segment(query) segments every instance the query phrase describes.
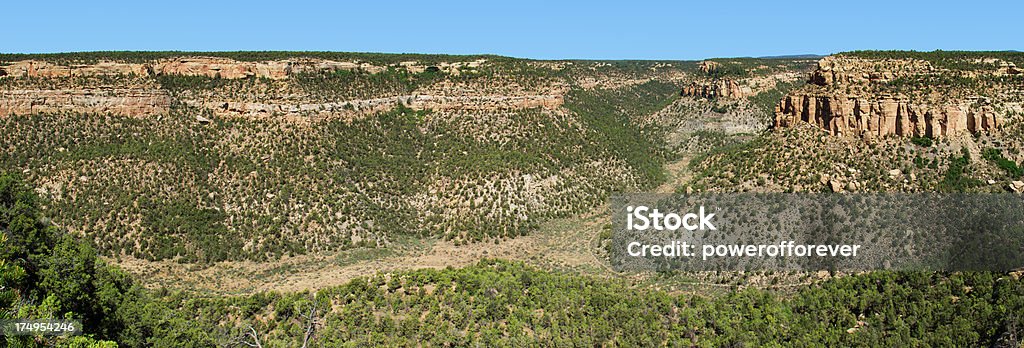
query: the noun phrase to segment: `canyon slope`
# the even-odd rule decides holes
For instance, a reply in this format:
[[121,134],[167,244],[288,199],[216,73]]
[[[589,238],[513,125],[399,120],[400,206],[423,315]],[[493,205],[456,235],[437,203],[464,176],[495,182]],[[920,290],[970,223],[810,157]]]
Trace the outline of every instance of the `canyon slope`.
[[457,245],[504,240],[527,234],[544,221],[592,209],[613,192],[648,189],[663,181],[662,165],[671,155],[649,117],[679,99],[679,87],[697,71],[693,62],[533,61],[494,56],[387,55],[335,53],[113,53],[0,56],[0,146],[8,152],[0,162],[32,183],[49,203],[47,211],[53,222],[87,238],[105,255],[128,260],[194,262],[207,263],[230,260],[264,260],[361,248],[385,248],[408,238],[439,238]]

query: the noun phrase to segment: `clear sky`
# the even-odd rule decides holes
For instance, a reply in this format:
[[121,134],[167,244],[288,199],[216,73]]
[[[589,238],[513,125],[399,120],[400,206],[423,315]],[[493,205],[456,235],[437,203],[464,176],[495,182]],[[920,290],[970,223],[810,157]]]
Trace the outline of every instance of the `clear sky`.
[[659,1],[583,2],[518,0],[496,1],[311,1],[305,0],[236,2],[211,0],[136,1],[72,1],[14,0],[5,3],[0,28],[0,53],[27,53],[106,50],[181,50],[188,51],[293,50],[470,54],[485,53],[540,59],[573,58],[606,59],[696,59],[715,57],[821,54],[857,49],[972,50],[1024,50],[1024,1],[838,1]]

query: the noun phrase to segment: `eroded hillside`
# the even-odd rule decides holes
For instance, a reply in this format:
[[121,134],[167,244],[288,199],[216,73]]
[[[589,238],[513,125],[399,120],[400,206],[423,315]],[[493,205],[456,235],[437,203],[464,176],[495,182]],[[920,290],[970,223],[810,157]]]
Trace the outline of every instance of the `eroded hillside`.
[[489,56],[405,56],[343,54],[300,56],[170,56],[163,54],[124,56],[113,54],[5,56],[0,81],[3,165],[18,169],[52,204],[46,208],[55,223],[90,238],[101,251],[113,257],[184,261],[261,260],[280,256],[389,245],[398,236],[440,236],[457,244],[525,235],[544,220],[592,209],[611,192],[645,190],[663,181],[662,166],[671,155],[665,148],[663,126],[645,120],[677,99],[680,88],[695,72],[694,62],[649,62],[531,61]]

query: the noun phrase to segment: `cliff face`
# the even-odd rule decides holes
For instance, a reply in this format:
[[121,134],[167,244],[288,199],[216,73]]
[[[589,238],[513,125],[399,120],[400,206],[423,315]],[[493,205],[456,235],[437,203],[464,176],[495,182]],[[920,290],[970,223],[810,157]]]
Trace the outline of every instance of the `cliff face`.
[[926,61],[907,59],[880,59],[874,60],[837,56],[831,56],[820,59],[817,67],[811,74],[808,82],[820,86],[828,86],[835,85],[840,86],[863,85],[874,83],[884,83],[903,77],[939,72]]
[[[206,57],[182,57],[171,59],[164,59],[146,63],[100,62],[93,64],[56,64],[49,62],[33,60],[15,62],[0,67],[0,76],[21,77],[43,77],[52,78],[80,76],[127,75],[177,75],[218,77],[228,79],[236,79],[252,77],[280,80],[297,73],[307,73],[360,70],[375,74],[389,67],[362,62],[342,62],[329,60],[296,58],[284,60],[255,62],[239,61],[228,58]],[[416,73],[431,69],[457,75],[464,69],[473,69],[483,64],[486,60],[478,60],[469,62],[445,62],[429,66],[413,61],[399,63],[397,67]]]
[[[1005,122],[1004,115],[996,112],[999,101],[971,94],[978,92],[964,88],[942,84],[946,76],[960,79],[989,74],[996,75],[998,70],[962,72],[936,68],[926,61],[911,59],[867,59],[841,56],[823,58],[815,71],[810,74],[807,86],[789,93],[776,105],[774,127],[791,127],[803,122],[814,124],[834,135],[871,136],[915,136],[944,137],[960,132],[978,133],[997,129]],[[907,81],[925,81],[912,85],[908,92],[896,88]]]
[[444,111],[492,111],[525,109],[538,107],[553,110],[561,107],[565,99],[560,95],[533,95],[511,96],[496,95],[488,96],[403,95],[405,96],[386,97],[321,103],[291,103],[207,101],[185,100],[185,104],[210,109],[217,116],[266,117],[282,117],[294,119],[343,117],[350,118],[388,110],[400,105],[417,110],[426,109]]
[[680,95],[699,98],[714,99],[720,98],[727,99],[739,99],[751,97],[778,88],[779,83],[790,84],[806,78],[806,74],[807,62],[795,62],[785,63],[766,61],[733,60],[723,63],[707,60],[701,62],[698,67],[699,73],[689,79],[690,83],[681,88]]
[[694,82],[682,88],[681,95],[705,98],[717,98],[721,97],[730,98],[741,98],[750,96],[756,94],[750,86],[741,85],[734,80],[730,79],[717,79],[702,83]]
[[112,114],[122,116],[149,116],[166,113],[171,103],[171,98],[167,92],[162,90],[134,88],[117,89],[111,88],[91,88],[87,89],[29,90],[0,90],[0,117],[14,115],[20,115],[36,113],[52,113],[66,111],[72,111],[82,113]]
[[[253,62],[213,57],[181,57],[137,63],[105,61],[91,64],[77,63],[57,63],[37,60],[17,61],[0,66],[0,79],[12,79],[11,83],[0,87],[0,117],[38,113],[58,113],[63,112],[112,114],[122,116],[151,116],[167,112],[173,100],[212,111],[216,116],[258,117],[279,117],[292,120],[320,119],[333,117],[352,118],[391,109],[400,104],[414,109],[495,111],[533,108],[556,109],[563,105],[564,86],[539,84],[534,88],[525,88],[516,84],[483,83],[481,88],[472,82],[464,83],[443,80],[410,90],[387,90],[395,84],[378,86],[382,90],[360,95],[355,93],[327,98],[312,96],[292,78],[295,74],[343,71],[357,71],[371,75],[390,69],[404,70],[412,74],[433,71],[453,76],[475,71],[486,64],[486,60],[444,62],[425,64],[415,61],[381,64],[302,58]],[[172,96],[169,90],[162,88],[154,77],[162,75],[202,76],[226,79],[260,78],[274,81],[253,83],[261,87],[243,90],[245,84],[235,84],[217,91],[189,90]],[[109,79],[90,77],[114,77]]]
[[[138,76],[170,74],[183,75],[217,77],[232,79],[242,78],[251,76],[275,79],[282,79],[292,72],[292,67],[296,62],[284,61],[260,62],[239,62],[231,59],[217,58],[183,58],[179,59],[167,59],[151,63],[100,62],[95,64],[58,64],[42,61],[19,61],[0,67],[0,74],[12,77],[26,77],[59,78],[78,76],[94,76],[127,75],[133,74]],[[351,63],[352,67],[338,63],[338,68],[354,68],[355,64]]]
[[798,121],[814,124],[834,135],[864,135],[879,136],[892,135],[912,137],[918,136],[941,137],[964,131],[975,133],[999,127],[1002,122],[1001,118],[996,116],[991,106],[973,107],[971,102],[953,101],[940,105],[921,105],[909,100],[886,96],[818,95],[801,93],[794,93],[785,97],[776,108],[775,127],[793,127]]

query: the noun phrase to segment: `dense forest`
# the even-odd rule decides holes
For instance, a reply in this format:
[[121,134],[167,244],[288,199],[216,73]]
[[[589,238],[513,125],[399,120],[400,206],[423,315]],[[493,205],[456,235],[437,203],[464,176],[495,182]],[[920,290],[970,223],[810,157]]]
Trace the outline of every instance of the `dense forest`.
[[982,346],[1021,347],[1024,336],[1024,283],[1019,274],[874,272],[834,278],[785,293],[748,288],[717,295],[674,293],[632,286],[626,279],[593,278],[539,270],[513,261],[487,260],[466,268],[382,273],[311,293],[259,293],[244,296],[212,297],[184,292],[141,288],[129,275],[97,258],[94,247],[54,226],[39,211],[40,198],[14,174],[0,177],[0,318],[77,318],[83,322],[84,335],[71,337],[3,336],[0,346],[124,347],[297,346],[418,346],[512,346],[535,345],[580,346],[810,346]]

